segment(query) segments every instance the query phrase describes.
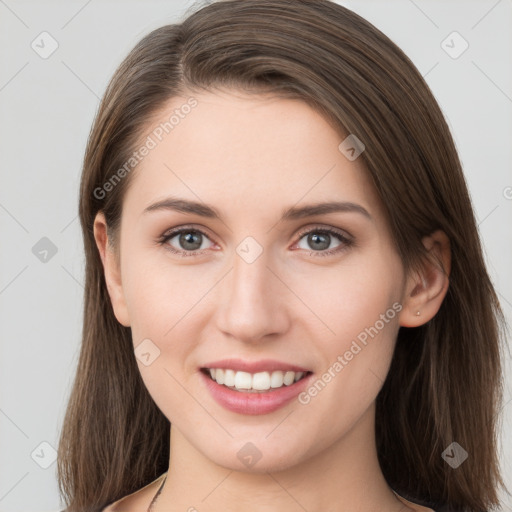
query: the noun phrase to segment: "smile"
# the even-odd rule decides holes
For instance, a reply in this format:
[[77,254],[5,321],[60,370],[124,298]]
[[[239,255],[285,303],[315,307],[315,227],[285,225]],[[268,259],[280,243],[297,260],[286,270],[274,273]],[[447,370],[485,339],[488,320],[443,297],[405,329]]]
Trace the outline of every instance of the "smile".
[[254,393],[263,392],[280,388],[291,385],[307,376],[311,372],[278,370],[274,371],[264,371],[255,373],[251,373],[243,371],[236,371],[231,369],[215,368],[202,368],[201,370],[213,380],[219,384],[233,390]]

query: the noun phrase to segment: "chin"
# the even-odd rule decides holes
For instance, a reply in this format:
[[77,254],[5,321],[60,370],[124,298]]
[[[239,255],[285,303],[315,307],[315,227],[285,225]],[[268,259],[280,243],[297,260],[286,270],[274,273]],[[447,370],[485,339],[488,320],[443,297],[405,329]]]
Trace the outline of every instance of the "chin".
[[244,442],[236,441],[233,448],[224,446],[223,452],[219,453],[208,454],[203,452],[212,462],[229,470],[245,473],[256,474],[261,474],[277,472],[287,470],[300,463],[305,456],[305,453],[298,453],[297,449],[291,446],[287,448],[282,446],[278,448],[268,441],[260,443],[257,440]]

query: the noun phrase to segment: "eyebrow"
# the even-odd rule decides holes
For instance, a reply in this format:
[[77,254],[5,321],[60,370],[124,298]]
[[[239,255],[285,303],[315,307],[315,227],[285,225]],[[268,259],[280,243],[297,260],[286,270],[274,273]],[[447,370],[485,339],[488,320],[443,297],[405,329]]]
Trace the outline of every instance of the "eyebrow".
[[[325,214],[340,212],[352,212],[361,214],[372,221],[370,213],[362,206],[356,203],[348,202],[331,201],[329,202],[311,204],[299,207],[291,207],[283,211],[281,221],[290,221]],[[220,213],[213,207],[204,203],[188,200],[169,197],[150,205],[144,209],[143,214],[156,211],[168,210],[186,213],[195,214],[207,218],[222,220]]]

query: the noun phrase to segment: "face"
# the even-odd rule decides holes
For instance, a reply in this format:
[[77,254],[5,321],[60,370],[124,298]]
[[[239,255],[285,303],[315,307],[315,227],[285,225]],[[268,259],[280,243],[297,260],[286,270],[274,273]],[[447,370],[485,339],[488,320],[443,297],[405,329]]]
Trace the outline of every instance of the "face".
[[[261,453],[255,472],[282,469],[304,462],[342,439],[371,409],[387,374],[399,326],[405,280],[403,268],[391,237],[384,211],[360,158],[351,161],[337,148],[347,136],[337,132],[321,115],[301,101],[226,91],[195,95],[197,102],[168,132],[153,131],[186,103],[188,98],[172,98],[144,134],[156,142],[138,165],[124,199],[121,225],[119,279],[108,286],[118,321],[131,327],[137,362],[145,384],[158,407],[196,450],[212,462],[230,468],[242,468],[240,449]],[[202,369],[213,366],[232,372],[216,372],[216,377],[241,386],[280,386],[261,393],[232,390],[213,381]],[[153,206],[170,199],[199,203],[200,209]],[[307,211],[302,208],[322,203],[342,203],[333,211]],[[286,383],[279,380],[280,368]]]

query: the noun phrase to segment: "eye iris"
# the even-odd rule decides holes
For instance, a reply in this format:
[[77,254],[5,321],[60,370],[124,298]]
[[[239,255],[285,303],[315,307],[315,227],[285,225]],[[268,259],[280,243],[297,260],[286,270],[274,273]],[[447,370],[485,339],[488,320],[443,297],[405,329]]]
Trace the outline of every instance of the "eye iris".
[[[203,234],[199,231],[193,230],[188,230],[176,234],[180,247],[187,251],[196,251],[201,248]],[[318,251],[323,251],[329,247],[331,239],[331,233],[319,231],[309,232],[307,236],[307,240],[311,247]],[[169,238],[174,238],[170,236]]]
[[[311,243],[312,246],[316,246],[316,249],[320,249],[320,250],[328,248],[330,239],[330,235],[324,234],[313,233],[308,236],[308,243]],[[319,240],[320,244],[317,243]]]
[[[201,244],[201,234],[194,231],[190,231],[180,235],[179,240],[180,245],[185,249],[192,250],[196,250],[200,248]],[[195,238],[195,243],[194,241]]]

